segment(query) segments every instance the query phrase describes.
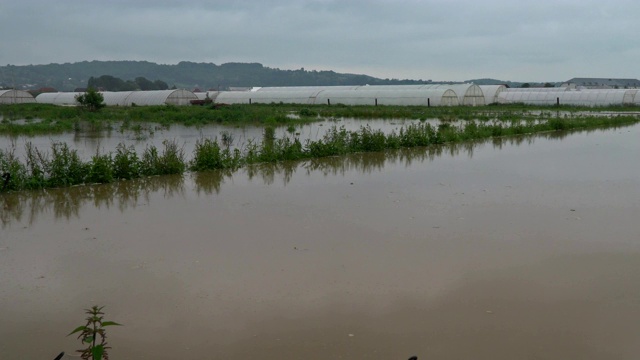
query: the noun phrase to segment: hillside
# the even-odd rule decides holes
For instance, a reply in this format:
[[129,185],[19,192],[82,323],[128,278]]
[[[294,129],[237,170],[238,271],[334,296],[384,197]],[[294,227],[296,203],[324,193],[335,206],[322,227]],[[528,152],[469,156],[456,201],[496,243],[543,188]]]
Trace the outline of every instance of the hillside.
[[[486,78],[479,79],[475,79],[467,80],[465,82],[469,83],[473,83],[479,85],[506,85],[512,88],[518,88],[522,86],[526,82],[517,82],[500,80],[496,79]],[[550,82],[546,83],[534,82],[527,83],[531,86],[540,87],[553,85],[554,86],[559,86],[562,82]]]
[[414,80],[382,79],[364,75],[337,73],[333,71],[308,71],[303,68],[298,70],[284,70],[266,67],[258,63],[227,63],[219,65],[208,63],[183,62],[173,65],[166,65],[143,61],[84,61],[75,63],[17,66],[12,65],[0,66],[0,87],[13,87],[23,89],[36,89],[44,87],[51,87],[61,91],[70,91],[80,87],[86,87],[90,77],[97,77],[108,75],[127,80],[132,80],[139,77],[166,82],[170,86],[192,89],[197,87],[204,90],[211,89],[227,89],[231,87],[274,86],[311,86],[350,85],[419,84],[423,82]]

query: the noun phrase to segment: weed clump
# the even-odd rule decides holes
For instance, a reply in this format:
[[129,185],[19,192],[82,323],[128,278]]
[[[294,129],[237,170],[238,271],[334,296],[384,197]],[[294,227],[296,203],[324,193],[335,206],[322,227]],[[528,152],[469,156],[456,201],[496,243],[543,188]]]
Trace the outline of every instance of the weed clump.
[[196,141],[193,158],[189,164],[189,169],[193,171],[203,171],[207,170],[237,168],[242,163],[242,158],[239,150],[235,148],[232,152],[228,146],[224,149],[222,149],[216,140],[205,138]]
[[140,166],[142,175],[146,176],[161,175],[180,174],[184,172],[186,168],[186,164],[183,147],[182,149],[175,140],[164,140],[163,143],[164,148],[162,154],[160,154],[155,146],[148,146],[143,153]]
[[116,148],[116,152],[113,158],[113,178],[127,180],[137,178],[141,176],[141,162],[133,146],[128,147],[121,143]]

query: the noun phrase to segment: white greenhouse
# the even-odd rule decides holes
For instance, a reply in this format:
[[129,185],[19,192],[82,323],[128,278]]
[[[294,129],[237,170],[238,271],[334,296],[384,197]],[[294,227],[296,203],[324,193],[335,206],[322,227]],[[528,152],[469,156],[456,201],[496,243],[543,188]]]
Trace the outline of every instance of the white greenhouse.
[[563,87],[544,87],[512,88],[508,88],[507,91],[512,92],[552,92],[565,91],[570,90],[570,88],[565,86],[561,86]]
[[256,92],[287,91],[294,91],[298,92],[303,91],[317,91],[329,89],[340,90],[356,90],[360,88],[368,87],[368,85],[356,85],[352,86],[295,86],[273,87],[255,87],[251,89],[252,92]]
[[76,101],[75,96],[82,93],[71,92],[73,93],[65,92],[56,92],[54,93],[42,93],[36,96],[36,102],[44,104],[50,104],[68,106],[74,106],[78,105]]
[[216,94],[209,93],[209,97],[216,103],[223,104],[244,104],[261,103],[265,104],[274,103],[303,104],[314,104],[316,95],[324,90],[316,88],[312,89],[303,89],[295,91],[274,90],[272,91],[223,91]]
[[422,91],[433,90],[440,90],[442,91],[451,90],[457,94],[459,99],[459,105],[472,106],[481,106],[487,104],[484,94],[480,86],[473,84],[427,84],[425,85],[383,85],[366,87],[367,90],[373,90],[376,88],[382,88],[392,90],[418,90]]
[[32,103],[36,102],[35,98],[28,92],[21,90],[0,90],[0,104],[13,104]]
[[480,85],[480,87],[483,93],[486,105],[497,103],[498,103],[498,94],[507,89],[508,88],[504,85]]
[[457,94],[451,89],[444,89],[412,90],[401,90],[381,89],[377,90],[373,89],[364,91],[356,90],[325,90],[320,92],[315,99],[315,104],[333,104],[356,105],[385,105],[408,106],[454,106],[459,105],[459,100]]
[[[197,96],[190,91],[181,89],[175,90],[139,91],[109,92],[101,92],[104,98],[104,103],[108,106],[131,106],[136,105],[140,106],[161,105],[175,105],[179,106],[186,105],[190,105],[191,100],[198,100]],[[76,96],[84,93],[78,92],[61,92],[59,93],[44,93],[37,96],[36,101],[40,103],[44,103],[60,105],[74,106],[78,105],[76,101]]]
[[133,91],[125,100],[124,106],[129,106],[133,104],[144,106],[149,105],[178,105],[176,106],[190,105],[190,101],[199,99],[194,93],[188,90],[180,89],[176,89],[174,90],[141,91]]
[[457,94],[460,103],[454,105],[477,106],[481,106],[487,104],[482,90],[478,85],[472,84],[427,84],[425,85],[386,85],[364,86],[357,89],[360,90],[368,91],[381,90],[386,90],[403,91],[412,90],[425,92],[430,91],[439,91],[443,92],[450,90]]
[[456,84],[452,85],[434,84],[426,85],[384,85],[297,87],[271,87],[254,88],[250,91],[224,92],[208,95],[215,103],[228,104],[277,103],[311,104],[377,105],[432,106],[452,106],[459,105],[478,106],[487,104],[482,90],[479,86],[472,84]]
[[557,88],[557,91],[544,90],[546,91],[514,91],[507,89],[498,94],[498,103],[520,103],[534,105],[554,105],[556,104],[565,105],[596,106],[627,105],[637,103],[636,94],[638,90],[608,89],[590,89],[572,90]]
[[[474,106],[485,105],[485,101],[484,96],[480,87],[473,84],[426,84],[422,85],[384,85],[360,86],[355,90],[362,91],[378,91],[382,90],[389,91],[397,91],[397,96],[410,95],[410,93],[404,93],[404,91],[412,91],[424,93],[426,99],[428,95],[436,93],[442,93],[444,98],[448,98],[446,94],[456,93],[458,97],[459,102],[448,101],[444,101],[434,104],[434,106],[444,106],[461,105]],[[424,105],[421,103],[413,103],[408,105]]]

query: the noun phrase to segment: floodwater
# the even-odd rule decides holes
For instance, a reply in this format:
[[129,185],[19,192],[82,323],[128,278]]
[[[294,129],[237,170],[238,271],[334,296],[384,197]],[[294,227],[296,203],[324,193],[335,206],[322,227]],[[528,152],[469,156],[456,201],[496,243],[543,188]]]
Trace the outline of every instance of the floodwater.
[[[226,125],[186,126],[177,124],[167,127],[151,123],[134,124],[123,129],[122,124],[115,123],[110,130],[87,123],[78,131],[56,134],[30,136],[26,135],[10,136],[0,136],[0,150],[7,151],[13,151],[21,160],[25,156],[25,144],[30,143],[37,148],[43,151],[49,150],[54,142],[66,142],[70,148],[76,150],[81,159],[88,160],[99,151],[101,153],[114,152],[119,143],[134,147],[140,155],[149,144],[161,149],[165,140],[176,141],[183,149],[187,158],[191,157],[197,140],[204,138],[217,139],[221,142],[223,132],[231,136],[232,141],[231,147],[242,148],[250,142],[257,143],[261,142],[263,138],[264,127],[248,125],[235,127]],[[274,129],[276,138],[291,137],[297,137],[303,144],[307,140],[317,140],[322,138],[328,130],[333,127],[342,128],[352,131],[368,126],[372,128],[381,130],[387,134],[409,125],[421,123],[421,120],[399,119],[388,120],[382,119],[374,119],[366,120],[348,118],[328,119],[311,123],[295,125],[293,131],[289,132],[286,126],[279,126]],[[425,121],[435,126],[441,122],[436,119],[429,119]]]
[[421,359],[638,359],[640,350],[640,125],[617,129],[569,134],[550,134],[431,149],[417,149],[254,167],[234,173],[216,172],[153,178],[107,185],[2,195],[0,239],[0,350],[1,359],[51,359],[61,351],[72,352],[80,343],[66,335],[83,321],[82,309],[95,304],[106,305],[106,318],[125,325],[108,328],[112,359],[405,359],[415,354]]

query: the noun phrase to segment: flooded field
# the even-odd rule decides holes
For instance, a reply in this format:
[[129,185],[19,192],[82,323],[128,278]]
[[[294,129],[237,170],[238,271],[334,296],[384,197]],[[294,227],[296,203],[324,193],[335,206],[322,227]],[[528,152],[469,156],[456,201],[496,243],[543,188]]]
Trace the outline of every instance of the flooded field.
[[415,149],[250,167],[234,173],[215,172],[151,178],[105,185],[0,195],[0,359],[52,359],[59,351],[73,352],[80,344],[66,334],[83,322],[83,309],[95,304],[106,305],[107,318],[125,326],[108,328],[112,359],[406,359],[413,354],[423,359],[636,359],[640,353],[640,211],[640,125],[625,128],[569,134],[555,133],[428,149]]
[[[96,154],[98,150],[102,153],[113,152],[120,143],[134,147],[140,154],[148,144],[161,148],[164,140],[174,140],[184,148],[186,154],[192,154],[197,139],[208,138],[217,138],[221,140],[223,133],[230,134],[232,141],[232,147],[243,147],[250,141],[261,142],[263,138],[264,127],[247,125],[236,127],[226,125],[188,126],[177,124],[166,127],[150,123],[144,123],[124,129],[119,124],[115,124],[112,129],[95,129],[86,125],[80,131],[68,133],[30,136],[23,135],[15,136],[0,135],[0,150],[15,149],[15,155],[23,157],[25,152],[25,143],[30,142],[38,149],[49,150],[53,142],[65,142],[73,149],[77,150],[80,157],[85,160]],[[302,125],[292,125],[290,129],[286,126],[278,126],[275,130],[275,136],[279,138],[286,137],[297,137],[303,144],[307,139],[316,140],[320,138],[332,127],[343,127],[347,130],[357,130],[364,126],[369,126],[373,129],[382,129],[386,134],[407,125],[421,123],[419,120],[405,120],[401,119],[387,120],[380,119],[366,120],[342,119],[330,119]],[[428,122],[435,126],[441,121],[431,118]]]

